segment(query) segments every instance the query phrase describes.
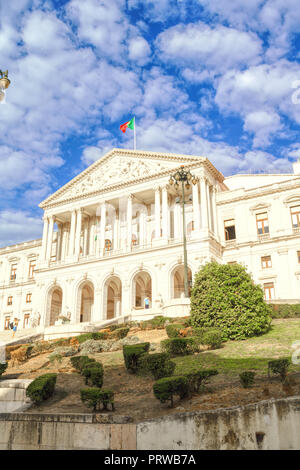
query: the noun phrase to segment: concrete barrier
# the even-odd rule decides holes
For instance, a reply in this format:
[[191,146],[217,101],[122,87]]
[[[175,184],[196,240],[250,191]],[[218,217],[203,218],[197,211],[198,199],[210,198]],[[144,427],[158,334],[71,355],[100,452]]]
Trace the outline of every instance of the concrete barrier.
[[31,379],[14,379],[10,380],[0,380],[0,413],[8,413],[18,411],[23,411],[32,405],[31,401],[26,395],[26,390],[28,386],[32,381]]
[[300,396],[283,399],[270,400],[244,406],[217,410],[175,414],[145,421],[137,424],[131,422],[130,418],[118,416],[112,413],[104,414],[37,415],[26,413],[14,413],[0,414],[0,449],[94,449],[117,450],[228,450],[257,449],[270,450],[295,450],[300,449]]

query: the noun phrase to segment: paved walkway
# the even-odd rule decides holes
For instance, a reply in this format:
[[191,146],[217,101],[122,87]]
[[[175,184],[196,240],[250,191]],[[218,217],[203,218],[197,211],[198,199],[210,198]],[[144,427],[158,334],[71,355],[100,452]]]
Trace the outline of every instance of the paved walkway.
[[14,337],[13,336],[13,332],[12,330],[0,331],[0,342],[8,343],[13,341],[18,340],[24,337],[24,339],[28,336],[34,335],[38,331],[34,328],[23,329],[17,330],[17,331]]

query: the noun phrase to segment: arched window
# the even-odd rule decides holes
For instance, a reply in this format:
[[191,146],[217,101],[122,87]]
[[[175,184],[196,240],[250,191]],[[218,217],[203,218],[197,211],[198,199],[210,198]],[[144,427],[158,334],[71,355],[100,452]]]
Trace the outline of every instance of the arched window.
[[111,251],[112,247],[112,243],[110,239],[105,239],[105,251],[107,252]]

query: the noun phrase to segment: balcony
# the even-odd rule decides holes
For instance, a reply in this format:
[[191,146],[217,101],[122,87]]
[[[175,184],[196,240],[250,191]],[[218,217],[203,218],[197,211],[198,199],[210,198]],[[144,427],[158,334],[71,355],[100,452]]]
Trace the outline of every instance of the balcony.
[[270,234],[268,233],[264,233],[266,234],[258,234],[258,240],[259,242],[263,242],[269,240],[270,238]]

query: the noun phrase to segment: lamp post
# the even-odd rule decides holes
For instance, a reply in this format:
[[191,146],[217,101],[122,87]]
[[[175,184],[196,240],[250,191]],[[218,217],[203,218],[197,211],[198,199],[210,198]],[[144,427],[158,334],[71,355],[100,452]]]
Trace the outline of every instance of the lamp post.
[[10,81],[8,78],[8,71],[7,69],[4,73],[1,69],[0,72],[0,102],[4,100],[5,96],[5,92],[3,91],[5,90],[9,87],[10,83]]
[[176,171],[173,175],[170,176],[169,182],[170,186],[174,184],[174,189],[178,190],[180,186],[181,181],[182,197],[182,207],[183,229],[183,236],[184,258],[184,287],[185,297],[189,297],[188,286],[188,276],[187,253],[186,237],[185,214],[185,189],[189,189],[191,185],[190,182],[194,185],[198,182],[198,178],[191,174],[190,170],[185,170],[184,165],[181,165],[180,169]]

